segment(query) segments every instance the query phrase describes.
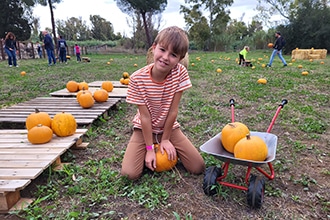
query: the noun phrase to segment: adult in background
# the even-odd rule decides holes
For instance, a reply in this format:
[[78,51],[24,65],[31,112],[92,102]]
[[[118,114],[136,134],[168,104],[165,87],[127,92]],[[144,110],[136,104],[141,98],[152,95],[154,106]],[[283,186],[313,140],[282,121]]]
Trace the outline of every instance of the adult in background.
[[56,59],[54,53],[54,44],[52,39],[48,32],[48,31],[45,30],[42,32],[44,36],[44,43],[45,49],[47,53],[48,59],[48,65],[51,66],[53,61],[54,66],[56,63]]
[[67,45],[67,44],[65,40],[64,40],[62,36],[59,36],[58,45],[59,57],[59,61],[63,63],[67,63],[67,59],[66,57],[67,49],[66,51]]
[[15,65],[13,66],[18,67],[17,63],[16,52],[16,39],[15,35],[11,32],[8,32],[5,38],[5,44],[4,48],[6,53],[8,56],[8,63],[9,67],[12,67],[12,65]]
[[271,67],[272,63],[274,59],[275,55],[279,55],[278,56],[282,62],[284,67],[288,65],[287,64],[285,60],[282,55],[282,49],[285,45],[285,41],[283,37],[282,37],[280,32],[276,32],[275,35],[276,39],[273,47],[274,49],[271,55],[269,63],[268,62],[267,67]]

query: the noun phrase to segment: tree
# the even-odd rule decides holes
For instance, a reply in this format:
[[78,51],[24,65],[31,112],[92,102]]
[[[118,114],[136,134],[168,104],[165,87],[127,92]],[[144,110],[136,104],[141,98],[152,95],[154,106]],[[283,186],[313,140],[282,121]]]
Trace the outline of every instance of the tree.
[[158,14],[164,11],[167,5],[167,0],[114,0],[117,2],[117,6],[119,7],[121,11],[129,15],[133,15],[134,12],[140,13],[142,18],[146,36],[147,40],[148,48],[152,45],[152,43],[150,31],[150,27],[148,26],[147,17],[147,13],[150,13],[154,15]]
[[7,32],[13,32],[18,40],[26,40],[30,38],[31,34],[31,28],[29,23],[29,19],[25,16],[24,11],[25,13],[24,7],[28,6],[27,5],[22,3],[20,0],[3,0],[1,1],[0,2],[0,38],[4,38]]
[[66,40],[81,41],[85,40],[89,40],[92,38],[90,29],[89,29],[84,20],[83,22],[81,17],[78,18],[72,17],[67,20],[68,21],[58,20],[56,21],[56,25],[58,32],[59,35],[63,36]]
[[56,46],[57,44],[57,39],[55,26],[54,11],[53,13],[54,5],[55,3],[59,3],[62,1],[60,0],[35,0],[36,2],[37,3],[43,6],[47,6],[48,5],[50,9],[51,19],[52,28],[54,41],[55,43]]
[[90,20],[92,24],[91,32],[92,36],[94,39],[103,41],[110,40],[114,40],[114,31],[113,26],[111,22],[107,21],[103,18],[98,15],[90,15]]

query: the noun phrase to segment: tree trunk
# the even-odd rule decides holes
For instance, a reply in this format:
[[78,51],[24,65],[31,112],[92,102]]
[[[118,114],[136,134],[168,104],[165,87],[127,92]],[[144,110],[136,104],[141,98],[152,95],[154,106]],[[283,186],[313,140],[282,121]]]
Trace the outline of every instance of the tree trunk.
[[48,0],[49,8],[50,6],[51,20],[53,32],[54,42],[55,50],[56,55],[58,51],[57,50],[57,40],[55,27],[54,14],[51,0]]
[[142,13],[141,13],[144,25],[146,35],[147,39],[147,44],[148,44],[146,49],[148,49],[152,44],[150,35],[149,30],[149,29],[146,19],[146,13],[144,12]]

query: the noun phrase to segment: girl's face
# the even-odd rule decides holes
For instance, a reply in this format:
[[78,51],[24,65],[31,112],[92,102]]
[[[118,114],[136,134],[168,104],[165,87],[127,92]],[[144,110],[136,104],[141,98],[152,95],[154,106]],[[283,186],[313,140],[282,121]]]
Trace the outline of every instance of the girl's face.
[[171,45],[169,45],[169,48],[166,48],[161,45],[162,44],[158,44],[153,46],[154,60],[154,69],[156,72],[154,73],[161,73],[166,75],[177,65],[180,60],[180,56],[172,51]]

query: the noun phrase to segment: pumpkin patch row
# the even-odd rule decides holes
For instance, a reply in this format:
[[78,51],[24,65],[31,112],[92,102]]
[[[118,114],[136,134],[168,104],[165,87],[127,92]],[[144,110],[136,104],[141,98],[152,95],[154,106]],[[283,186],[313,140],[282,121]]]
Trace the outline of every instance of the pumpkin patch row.
[[49,142],[52,138],[54,134],[59,137],[64,137],[73,135],[76,131],[77,125],[76,121],[73,115],[69,113],[62,112],[55,114],[53,118],[46,112],[42,112],[37,109],[26,118],[25,126],[28,131],[27,136],[29,142],[33,144],[43,144]]
[[221,142],[225,150],[229,152],[234,154],[234,157],[240,159],[258,161],[262,161],[266,160],[268,153],[268,149],[266,144],[264,140],[257,136],[251,136],[249,128],[245,124],[238,122],[228,123],[228,124],[224,126],[221,132]]

